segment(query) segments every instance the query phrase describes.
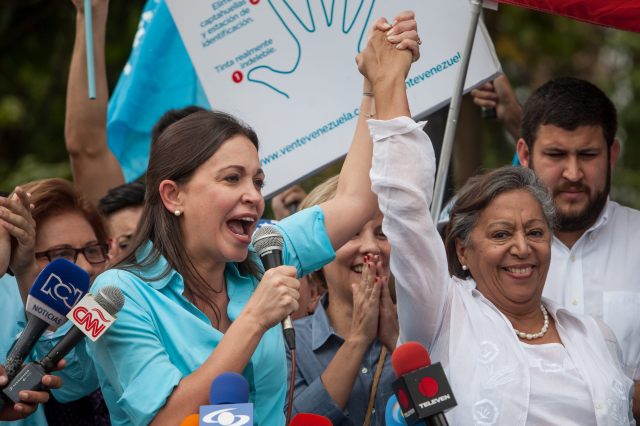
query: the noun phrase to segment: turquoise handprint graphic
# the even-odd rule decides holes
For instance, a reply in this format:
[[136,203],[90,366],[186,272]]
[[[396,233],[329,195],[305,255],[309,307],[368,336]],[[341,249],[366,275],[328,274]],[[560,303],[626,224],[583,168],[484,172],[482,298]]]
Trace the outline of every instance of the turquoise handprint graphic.
[[[254,67],[247,72],[247,81],[262,85],[288,99],[299,89],[309,84],[309,76],[316,75],[327,68],[338,69],[322,65],[342,60],[335,55],[335,46],[352,43],[354,49],[349,51],[350,58],[343,58],[351,61],[359,51],[367,33],[367,29],[376,0],[306,0],[302,2],[293,2],[286,0],[268,0],[269,6],[294,42],[296,53],[292,64],[284,65],[262,65]],[[340,74],[332,75],[322,74],[323,81],[328,81],[332,78],[340,78]],[[291,5],[299,6],[299,11]]]

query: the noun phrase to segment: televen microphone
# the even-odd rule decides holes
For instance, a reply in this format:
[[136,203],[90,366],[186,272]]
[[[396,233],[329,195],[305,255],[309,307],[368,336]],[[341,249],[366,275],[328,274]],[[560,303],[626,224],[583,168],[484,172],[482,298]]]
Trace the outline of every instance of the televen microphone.
[[398,379],[391,383],[401,408],[403,417],[408,424],[413,425],[423,419],[428,426],[442,426],[449,425],[443,411],[455,407],[457,403],[440,363],[432,364],[427,350],[420,344],[416,342],[408,342],[397,347],[392,354],[392,365]]
[[25,309],[28,319],[26,327],[14,344],[7,357],[5,364],[6,372],[10,382],[22,368],[22,363],[31,351],[37,341],[48,327],[57,328],[66,322],[66,315],[79,300],[87,293],[90,283],[90,277],[84,270],[68,260],[60,258],[49,263],[40,273],[37,277],[29,292]]
[[3,391],[6,396],[16,403],[20,401],[19,394],[22,390],[43,390],[41,382],[43,376],[54,370],[57,365],[77,344],[81,342],[87,333],[91,339],[95,341],[104,334],[115,319],[115,314],[122,309],[124,302],[124,296],[119,288],[112,286],[106,286],[101,289],[95,299],[89,295],[85,296],[72,311],[72,317],[74,321],[74,327],[64,335],[60,341],[39,361],[30,363],[21,370]]
[[[272,225],[263,225],[253,234],[252,242],[254,249],[260,258],[265,271],[282,265],[282,249],[284,245],[284,240],[278,228]],[[284,337],[287,345],[290,350],[296,349],[295,338],[295,331],[289,314],[282,322]]]

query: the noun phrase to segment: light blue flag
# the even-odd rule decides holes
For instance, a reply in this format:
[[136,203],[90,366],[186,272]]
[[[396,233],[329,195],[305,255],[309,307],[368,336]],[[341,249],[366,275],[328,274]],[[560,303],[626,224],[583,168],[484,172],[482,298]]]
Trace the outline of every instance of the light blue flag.
[[188,54],[164,0],[148,0],[142,13],[129,58],[120,77],[108,107],[107,129],[108,145],[120,163],[127,183],[145,173],[148,164],[150,144],[150,133],[153,126],[163,113],[170,109],[194,105],[210,108]]

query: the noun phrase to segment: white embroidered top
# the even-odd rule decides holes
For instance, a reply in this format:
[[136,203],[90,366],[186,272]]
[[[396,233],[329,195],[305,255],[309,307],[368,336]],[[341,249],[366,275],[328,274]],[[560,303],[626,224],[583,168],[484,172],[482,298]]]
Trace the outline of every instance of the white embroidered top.
[[[588,386],[573,362],[566,349],[562,344],[555,343],[536,345],[521,343],[529,362],[531,387],[527,425],[541,426],[554,424],[566,426],[582,426],[597,425],[591,397]],[[571,406],[571,410],[566,409]]]
[[[400,342],[419,341],[429,349],[432,360],[442,362],[459,405],[446,414],[451,425],[498,425],[511,426],[526,425],[529,410],[537,411],[531,396],[542,393],[532,387],[529,359],[507,318],[477,290],[472,280],[463,281],[449,276],[444,246],[429,213],[435,174],[435,156],[428,138],[421,128],[425,123],[416,123],[405,116],[387,121],[369,120],[369,127],[374,143],[374,150],[371,174],[373,192],[377,193],[380,209],[384,215],[383,229],[392,246],[391,267],[395,277],[400,327]],[[635,425],[631,412],[630,394],[633,383],[622,372],[609,340],[605,340],[600,327],[593,318],[576,315],[548,300],[542,300],[553,319],[566,351],[589,389],[591,408],[598,425]],[[577,407],[569,400],[555,408],[569,412]]]

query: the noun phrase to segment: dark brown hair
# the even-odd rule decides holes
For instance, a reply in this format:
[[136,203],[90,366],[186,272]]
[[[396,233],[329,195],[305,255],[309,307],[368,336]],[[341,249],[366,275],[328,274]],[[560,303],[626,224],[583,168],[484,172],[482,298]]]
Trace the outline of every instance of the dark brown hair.
[[[184,288],[193,294],[194,298],[208,300],[206,289],[212,290],[204,279],[197,271],[183,245],[183,237],[179,219],[166,209],[160,197],[159,187],[162,180],[171,180],[180,185],[188,183],[198,168],[214,155],[224,142],[235,136],[241,135],[247,137],[257,149],[259,142],[254,131],[230,115],[220,112],[196,111],[166,127],[154,142],[151,147],[146,179],[145,205],[138,229],[121,262],[117,265],[137,275],[137,271],[155,264],[161,255],[169,262],[167,268],[151,280],[159,280],[168,275],[172,268],[179,272],[189,285]],[[249,258],[238,264],[241,273],[258,276],[259,272],[257,265]],[[149,241],[153,242],[153,247],[145,256],[138,260],[135,253]],[[219,309],[212,303],[213,310],[219,315]]]

